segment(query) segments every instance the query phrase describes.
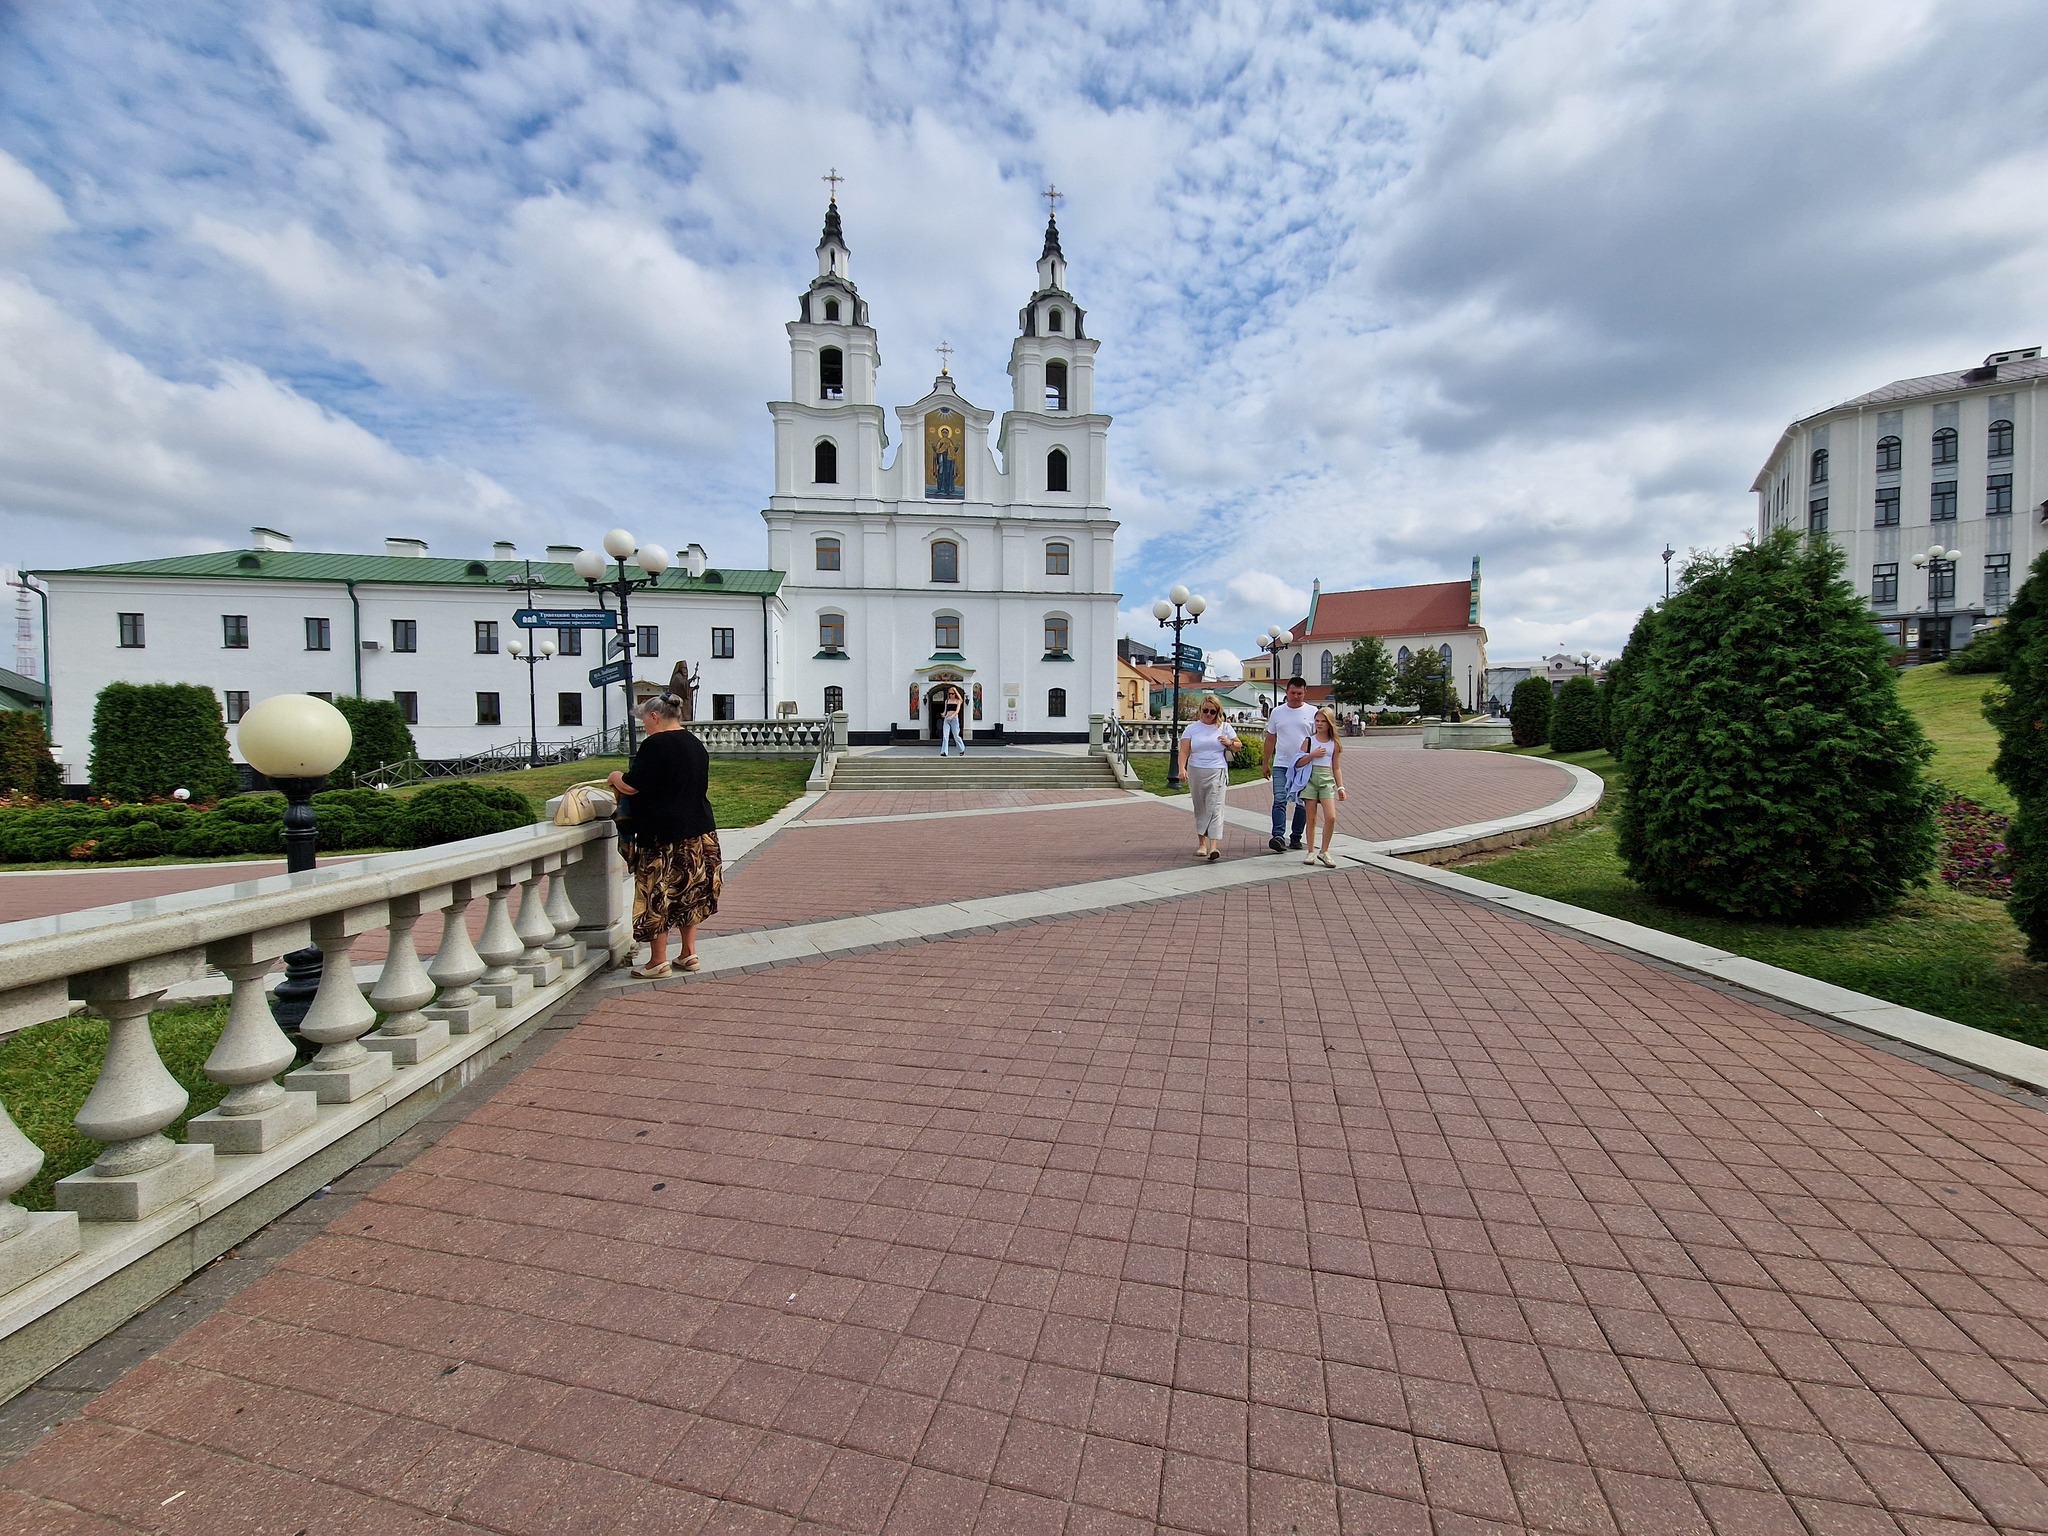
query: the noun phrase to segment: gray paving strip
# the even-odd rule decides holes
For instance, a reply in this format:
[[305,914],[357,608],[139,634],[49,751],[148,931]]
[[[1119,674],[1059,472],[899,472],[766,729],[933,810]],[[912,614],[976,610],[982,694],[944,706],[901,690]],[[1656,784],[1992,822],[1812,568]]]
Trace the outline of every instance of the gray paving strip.
[[[790,824],[798,831],[901,822],[1091,809],[1106,806],[1125,806],[1132,802],[1158,798],[1141,791],[1123,791],[1118,797],[1040,804],[885,814],[869,816],[831,817],[815,820],[801,819]],[[946,793],[950,791],[906,791],[910,793]],[[986,793],[990,791],[974,790],[959,793]]]

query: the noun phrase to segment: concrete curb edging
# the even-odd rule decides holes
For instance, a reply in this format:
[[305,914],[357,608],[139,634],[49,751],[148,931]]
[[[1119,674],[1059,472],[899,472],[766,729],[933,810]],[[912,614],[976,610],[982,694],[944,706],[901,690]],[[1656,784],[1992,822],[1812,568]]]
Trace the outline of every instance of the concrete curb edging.
[[1424,883],[1660,961],[1959,1064],[2038,1091],[2048,1092],[2048,1050],[1906,1007],[1651,928],[1375,850],[1346,853],[1353,861],[1404,879]]
[[1539,759],[1565,771],[1574,780],[1571,788],[1558,800],[1532,811],[1402,838],[1363,843],[1372,853],[1395,856],[1422,865],[1440,865],[1474,853],[1528,842],[1534,833],[1562,829],[1593,816],[1604,794],[1605,780],[1588,769],[1550,759]]

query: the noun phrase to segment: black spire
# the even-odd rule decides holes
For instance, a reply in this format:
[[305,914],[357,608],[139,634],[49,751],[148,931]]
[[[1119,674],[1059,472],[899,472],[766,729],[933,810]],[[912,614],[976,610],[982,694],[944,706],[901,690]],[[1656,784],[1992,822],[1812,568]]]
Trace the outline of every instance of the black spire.
[[1056,256],[1064,261],[1064,256],[1060,246],[1059,235],[1055,216],[1049,214],[1045,235],[1045,241],[1040,260],[1050,256]]
[[820,244],[833,243],[845,245],[839,210],[834,196],[828,203]]

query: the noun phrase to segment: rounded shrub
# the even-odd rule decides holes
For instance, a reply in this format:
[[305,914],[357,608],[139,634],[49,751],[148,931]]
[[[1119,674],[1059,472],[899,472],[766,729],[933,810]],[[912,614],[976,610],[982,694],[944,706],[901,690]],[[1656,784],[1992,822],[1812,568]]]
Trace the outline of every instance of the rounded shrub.
[[1984,713],[1999,732],[1999,747],[1991,770],[2014,796],[2018,808],[2010,827],[2007,848],[2012,882],[2008,911],[2026,938],[2030,958],[2048,962],[2048,552],[2036,559],[2027,579],[2013,599],[2001,630],[2007,662],[2003,686],[1988,693]]
[[1883,912],[1934,866],[1936,792],[1922,773],[1931,751],[1915,719],[1900,701],[1888,648],[1852,587],[1841,576],[1843,553],[1829,541],[1783,530],[1722,555],[1696,555],[1686,568],[1683,586],[1660,610],[1630,708],[1656,721],[1656,730],[1628,730],[1622,760],[1625,789],[1616,817],[1617,845],[1629,875],[1643,890],[1683,906],[1731,915],[1786,921],[1835,921]]
[[1556,699],[1551,721],[1550,738],[1553,750],[1561,755],[1595,750],[1602,745],[1600,724],[1601,706],[1601,689],[1590,677],[1581,676],[1567,681]]
[[2006,625],[1980,633],[1961,649],[1952,654],[1945,664],[1949,672],[1957,674],[1977,674],[2003,672],[2007,665],[2006,640]]
[[1517,684],[1510,697],[1510,717],[1514,745],[1526,747],[1542,746],[1549,740],[1552,712],[1553,694],[1546,678],[1530,677]]
[[141,800],[167,796],[182,786],[199,801],[211,801],[233,790],[238,778],[229,752],[221,706],[213,690],[198,684],[139,684],[115,682],[102,689],[95,702],[89,774],[92,783],[102,794],[118,800]]
[[530,824],[535,820],[530,804],[515,791],[457,781],[434,784],[404,802],[409,846],[422,847],[491,834]]
[[0,793],[24,794],[47,799],[62,795],[61,771],[51,756],[41,714],[34,711],[0,711]]
[[417,748],[402,711],[395,701],[346,695],[335,698],[334,705],[350,725],[352,736],[349,755],[328,778],[335,786],[352,786],[357,775],[366,774],[382,766],[417,757]]

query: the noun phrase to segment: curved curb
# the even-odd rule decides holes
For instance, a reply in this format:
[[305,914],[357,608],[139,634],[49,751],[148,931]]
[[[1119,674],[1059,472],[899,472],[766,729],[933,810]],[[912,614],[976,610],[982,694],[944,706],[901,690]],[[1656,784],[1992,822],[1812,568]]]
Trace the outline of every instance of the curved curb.
[[1445,864],[1478,852],[1525,843],[1534,833],[1567,827],[1592,816],[1604,795],[1605,781],[1591,770],[1552,759],[1535,759],[1564,770],[1575,782],[1561,799],[1534,810],[1484,822],[1376,842],[1354,840],[1367,852],[1392,856],[1426,865]]

